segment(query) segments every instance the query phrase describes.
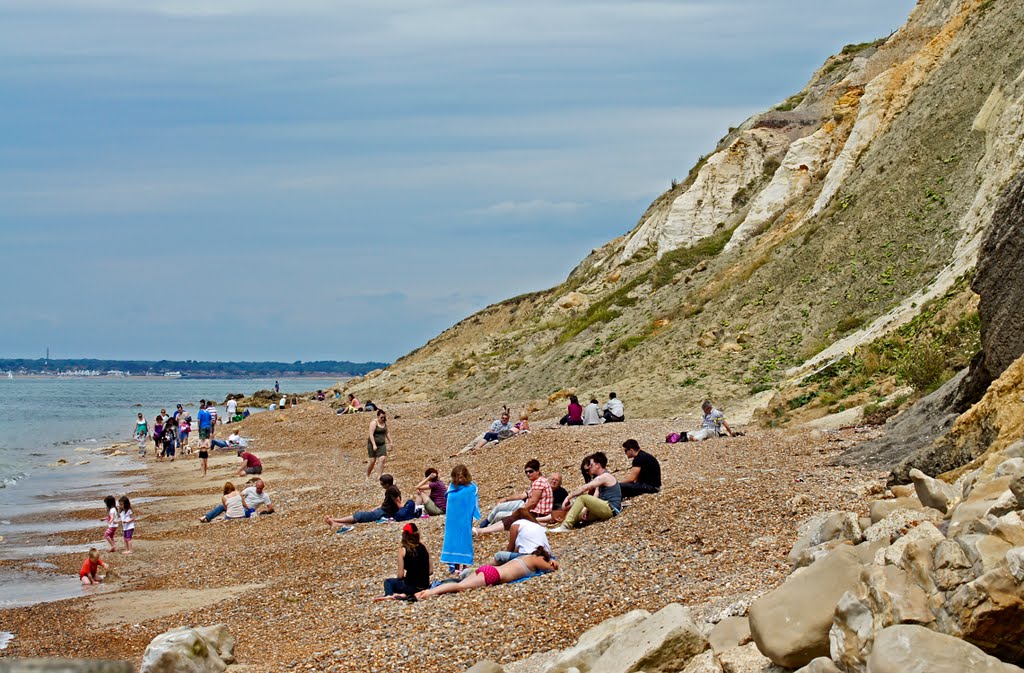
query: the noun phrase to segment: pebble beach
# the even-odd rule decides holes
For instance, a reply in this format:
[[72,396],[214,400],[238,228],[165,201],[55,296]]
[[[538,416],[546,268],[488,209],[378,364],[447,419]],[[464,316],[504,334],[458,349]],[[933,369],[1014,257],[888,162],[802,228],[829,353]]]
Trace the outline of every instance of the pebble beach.
[[[113,571],[100,590],[65,600],[0,611],[2,629],[16,634],[2,656],[65,656],[138,660],[154,636],[177,626],[225,623],[236,640],[237,671],[460,671],[485,658],[526,671],[535,669],[550,650],[567,646],[599,621],[635,608],[657,610],[671,602],[687,604],[698,619],[741,612],[752,599],[782,582],[790,568],[786,558],[800,522],[817,512],[838,509],[866,513],[865,495],[879,491],[883,474],[831,465],[838,452],[879,432],[854,429],[823,431],[742,429],[746,435],[694,444],[664,444],[665,435],[687,427],[671,419],[642,419],[591,427],[559,428],[554,417],[530,419],[533,432],[453,459],[448,457],[484,429],[496,413],[489,406],[440,417],[430,404],[389,406],[391,435],[396,447],[386,464],[406,498],[427,467],[436,467],[445,480],[455,463],[466,463],[480,490],[481,510],[526,486],[521,465],[536,457],[546,473],[561,471],[569,491],[580,485],[579,460],[593,451],[605,451],[617,476],[629,470],[620,443],[632,437],[661,461],[665,483],[661,493],[634,498],[617,518],[550,538],[561,570],[526,582],[438,597],[421,603],[374,602],[385,578],[394,576],[401,523],[363,524],[340,536],[323,524],[323,517],[376,507],[382,498],[375,479],[365,479],[368,414],[338,415],[324,403],[306,403],[292,409],[256,414],[237,426],[265,465],[263,477],[279,513],[249,520],[200,524],[197,517],[219,502],[222,485],[233,478],[239,462],[233,451],[213,451],[209,476],[201,478],[195,454],[159,464],[150,455],[135,473],[144,487],[130,492],[138,519],[134,555],[103,554]],[[38,544],[102,546],[101,502],[94,509],[67,513],[97,527],[38,537]],[[424,542],[435,561],[435,580],[444,576],[440,555],[444,517],[418,520]],[[508,541],[503,534],[476,537],[476,564],[488,562]],[[76,577],[82,554],[47,556],[53,573]],[[18,569],[25,561],[0,560],[0,568]]]

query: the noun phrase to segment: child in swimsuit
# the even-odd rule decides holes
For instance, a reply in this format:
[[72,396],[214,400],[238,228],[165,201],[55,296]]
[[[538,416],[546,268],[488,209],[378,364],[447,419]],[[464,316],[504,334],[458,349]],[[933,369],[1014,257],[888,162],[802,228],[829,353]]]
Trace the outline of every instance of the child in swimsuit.
[[460,592],[466,590],[512,582],[539,572],[551,572],[558,569],[558,563],[550,559],[550,554],[542,547],[538,547],[532,554],[517,558],[513,561],[496,568],[490,565],[480,566],[474,573],[457,583],[448,583],[416,593],[417,600],[424,600],[440,594]]

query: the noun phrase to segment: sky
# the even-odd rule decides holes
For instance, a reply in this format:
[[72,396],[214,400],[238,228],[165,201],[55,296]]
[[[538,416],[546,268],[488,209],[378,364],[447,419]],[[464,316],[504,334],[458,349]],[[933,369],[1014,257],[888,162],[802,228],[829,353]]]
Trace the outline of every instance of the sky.
[[393,360],[493,301],[557,285],[591,250],[632,229],[648,204],[678,179],[734,125],[799,91],[816,68],[844,45],[884,37],[902,25],[915,0],[694,0],[637,2],[364,0],[4,0],[0,5],[0,278],[0,357],[75,357],[230,360]]

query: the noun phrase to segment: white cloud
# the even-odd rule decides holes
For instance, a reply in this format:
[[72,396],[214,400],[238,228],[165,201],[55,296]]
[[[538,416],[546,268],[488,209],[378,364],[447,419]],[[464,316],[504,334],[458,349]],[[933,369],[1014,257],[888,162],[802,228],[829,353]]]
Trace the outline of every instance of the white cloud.
[[510,216],[521,217],[532,217],[540,215],[552,215],[573,213],[585,205],[574,202],[554,202],[538,199],[527,201],[505,201],[482,208],[469,211],[474,215],[493,217],[506,217]]

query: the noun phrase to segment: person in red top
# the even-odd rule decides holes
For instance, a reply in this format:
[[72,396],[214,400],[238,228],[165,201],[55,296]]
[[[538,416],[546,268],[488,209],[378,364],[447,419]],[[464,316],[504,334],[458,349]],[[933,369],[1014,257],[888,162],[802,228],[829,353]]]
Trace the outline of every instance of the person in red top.
[[237,455],[241,458],[243,462],[236,474],[240,477],[245,475],[262,474],[262,463],[258,457],[242,448],[238,448]]
[[88,558],[86,558],[80,571],[80,580],[82,584],[94,584],[104,581],[97,574],[100,566],[109,571],[109,567],[105,562],[101,560],[97,549],[94,547],[89,550]]

